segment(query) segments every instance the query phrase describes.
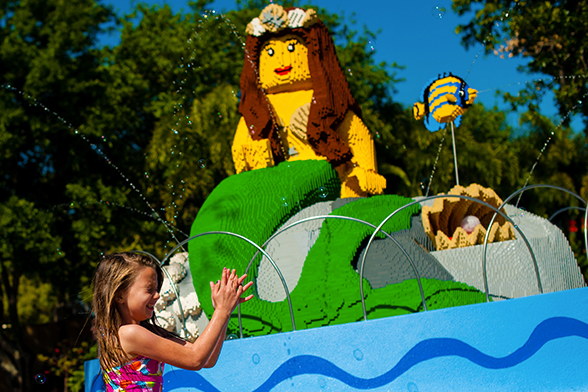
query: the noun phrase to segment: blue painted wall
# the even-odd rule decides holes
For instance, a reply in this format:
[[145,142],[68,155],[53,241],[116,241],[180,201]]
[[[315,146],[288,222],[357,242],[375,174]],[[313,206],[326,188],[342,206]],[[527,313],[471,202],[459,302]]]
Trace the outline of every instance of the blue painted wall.
[[[588,371],[586,364],[588,349],[588,288],[577,289],[486,304],[471,305],[389,318],[225,342],[221,356],[215,368],[194,372],[167,366],[164,378],[164,391],[357,391],[361,390],[376,391],[555,391],[588,390]],[[86,392],[101,391],[101,383],[91,381],[99,379],[97,360],[86,363]]]

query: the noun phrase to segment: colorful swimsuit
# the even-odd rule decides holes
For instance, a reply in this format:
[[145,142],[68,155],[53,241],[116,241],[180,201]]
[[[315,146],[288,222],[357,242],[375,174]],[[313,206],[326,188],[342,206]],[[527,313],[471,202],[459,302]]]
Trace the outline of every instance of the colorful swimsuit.
[[139,356],[124,365],[105,370],[104,380],[106,387],[106,392],[121,392],[125,391],[140,392],[162,392],[163,376],[162,378],[164,364],[149,358],[143,356]]

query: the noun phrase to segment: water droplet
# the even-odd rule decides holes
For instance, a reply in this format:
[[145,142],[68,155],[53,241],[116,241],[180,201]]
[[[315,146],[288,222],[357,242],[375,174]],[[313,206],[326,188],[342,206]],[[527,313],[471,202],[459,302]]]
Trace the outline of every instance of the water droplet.
[[282,197],[281,200],[281,202],[282,206],[287,207],[288,205],[287,199],[286,197]]
[[418,392],[418,388],[416,384],[413,382],[409,382],[407,385],[407,390],[410,392]]
[[326,188],[321,186],[320,188],[319,186],[318,193],[319,197],[324,199],[325,198],[328,196],[328,192]]
[[318,382],[319,387],[323,389],[326,388],[326,384],[327,384],[325,379],[323,377],[319,377]]
[[234,340],[238,339],[238,336],[235,334],[229,334],[226,338],[225,340]]
[[198,162],[198,166],[202,169],[206,167],[206,161],[204,159],[200,159]]
[[35,376],[35,381],[39,384],[44,384],[46,382],[46,378],[44,374],[40,373],[36,375]]
[[444,16],[446,12],[446,8],[443,5],[439,4],[432,8],[432,14],[435,18],[442,19]]
[[419,184],[421,189],[422,195],[425,196],[426,192],[427,189],[430,182],[430,177],[423,177],[420,182]]
[[360,361],[363,360],[364,356],[364,355],[362,351],[358,349],[357,349],[355,350],[354,350],[353,354],[356,359],[356,360]]
[[508,217],[512,220],[515,229],[518,228],[518,227],[520,223],[520,215],[516,214],[517,215],[511,215]]
[[257,365],[258,364],[260,363],[260,356],[258,354],[254,354],[252,357],[252,362]]

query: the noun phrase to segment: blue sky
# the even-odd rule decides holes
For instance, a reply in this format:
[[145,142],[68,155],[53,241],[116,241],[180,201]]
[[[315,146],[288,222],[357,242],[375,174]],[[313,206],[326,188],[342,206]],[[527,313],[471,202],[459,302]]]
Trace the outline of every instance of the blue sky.
[[[420,95],[426,83],[440,73],[449,72],[464,78],[471,87],[479,91],[477,102],[481,102],[488,108],[495,105],[504,110],[509,109],[495,94],[497,88],[516,94],[525,82],[539,78],[543,75],[529,75],[518,72],[516,68],[526,62],[520,58],[502,59],[493,55],[484,56],[481,45],[466,51],[461,44],[455,29],[460,22],[464,23],[467,19],[458,17],[451,9],[451,1],[435,0],[402,1],[397,0],[316,0],[312,3],[325,8],[334,13],[349,16],[354,13],[359,28],[365,24],[373,32],[379,32],[374,43],[375,57],[378,62],[396,63],[407,67],[396,74],[406,80],[396,85],[397,93],[393,95],[394,100],[408,106],[420,99]],[[150,0],[142,2],[149,4],[169,5],[174,12],[189,11],[188,0]],[[541,109],[542,113],[552,118],[557,125],[558,120],[552,94],[547,94]],[[129,12],[137,0],[102,0],[107,4],[112,4],[119,14]],[[236,8],[236,0],[217,0],[209,7],[219,12],[227,11]],[[579,118],[575,118],[572,124],[573,130],[578,131],[584,128]],[[446,12],[441,18],[434,15],[437,6],[445,8]],[[508,121],[513,125],[517,124],[517,114],[511,114]],[[116,43],[118,37],[114,36],[104,42]]]

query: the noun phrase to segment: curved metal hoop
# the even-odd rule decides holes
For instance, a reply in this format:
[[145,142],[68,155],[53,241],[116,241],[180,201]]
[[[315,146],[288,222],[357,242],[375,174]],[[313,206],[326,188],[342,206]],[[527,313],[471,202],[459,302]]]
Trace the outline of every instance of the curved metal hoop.
[[553,218],[554,218],[561,213],[566,211],[569,210],[577,210],[584,211],[587,209],[579,207],[575,207],[571,206],[572,207],[566,207],[561,209],[557,211],[548,218],[549,221],[551,222]]
[[145,251],[135,250],[131,252],[139,253],[147,255],[156,260],[162,270],[170,282],[177,299],[180,311],[180,315],[182,322],[183,329],[186,337],[188,336],[188,332],[186,326],[183,308],[181,302],[180,296],[175,283],[172,279],[167,269],[163,268],[163,262],[159,261],[157,257],[150,253]]
[[[499,210],[503,208],[507,203],[517,195],[529,189],[540,188],[550,188],[563,191],[575,197],[586,204],[586,201],[578,195],[564,188],[558,186],[543,184],[536,184],[524,187],[516,191],[506,198],[498,209]],[[484,241],[483,256],[483,274],[484,284],[487,300],[489,302],[489,292],[487,278],[486,258],[488,239],[489,241],[489,231],[487,231]],[[539,273],[535,258],[533,255],[540,292],[543,293],[543,291],[539,277]],[[586,249],[588,250],[588,234],[587,228],[585,228],[584,235]],[[496,217],[496,212],[490,222],[489,227],[491,227]],[[518,228],[509,218],[508,219],[518,231]],[[588,215],[588,209],[586,209],[585,222]],[[526,238],[525,241],[527,244]]]
[[[263,255],[267,257],[270,262],[280,278],[288,301],[289,308],[292,324],[294,332],[296,329],[291,301],[289,292],[284,278],[279,268],[272,258],[261,248],[257,244],[246,237],[240,235],[235,233],[222,231],[212,231],[199,234],[188,238],[173,248],[171,252],[164,258],[163,263],[172,255],[175,251],[186,243],[192,240],[205,235],[218,234],[228,235],[236,237],[244,240],[255,247],[257,250],[256,254],[263,253]],[[239,311],[238,316],[240,329],[241,331],[240,304],[238,305]],[[245,273],[247,273],[249,266],[248,266]],[[241,332],[241,338],[242,336],[242,330]]]
[[[459,198],[469,200],[483,205],[493,210],[502,216],[515,227],[515,228],[521,235],[531,255],[535,269],[536,275],[538,280],[538,284],[541,290],[541,285],[538,273],[538,268],[535,256],[523,232],[516,226],[509,217],[493,206],[481,200],[463,195],[452,195],[449,194],[445,195],[439,195],[429,196],[412,202],[400,207],[383,220],[371,236],[362,259],[361,270],[363,273],[363,267],[368,250],[377,232],[382,228],[385,223],[400,211],[415,204],[434,199],[441,198]],[[360,283],[360,287],[362,295],[362,305],[364,313],[364,319],[367,320],[365,304],[363,297],[363,285],[361,280]],[[488,292],[486,289],[487,301],[489,301]],[[419,281],[419,287],[420,285],[420,279]]]
[[[283,228],[275,233],[267,240],[266,240],[262,246],[263,249],[278,235],[295,226],[310,221],[320,219],[339,219],[348,220],[361,223],[372,228],[377,229],[375,225],[357,218],[337,215],[318,215],[311,217],[305,218],[295,222]],[[420,276],[413,260],[405,249],[394,237],[382,230],[379,231],[385,235],[385,236],[393,241],[397,245],[407,258],[415,274],[418,284],[423,306],[427,311],[425,298],[421,283],[420,282]],[[360,272],[360,292],[363,299],[363,287],[362,283],[363,279],[363,262],[362,264],[362,268]],[[258,251],[252,258],[246,270],[246,274],[255,259],[258,255]],[[366,310],[364,305],[363,311],[365,320],[367,320]],[[239,317],[239,322],[241,336],[242,338],[241,321]],[[364,256],[364,260],[367,253],[367,247]]]

